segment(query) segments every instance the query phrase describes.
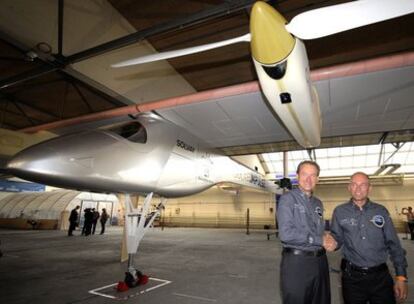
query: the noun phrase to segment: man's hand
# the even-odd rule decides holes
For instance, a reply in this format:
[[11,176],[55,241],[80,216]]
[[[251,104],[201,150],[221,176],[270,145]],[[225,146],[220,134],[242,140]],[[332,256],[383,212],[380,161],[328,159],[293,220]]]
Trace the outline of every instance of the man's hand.
[[323,236],[323,246],[325,249],[325,250],[330,252],[335,250],[337,246],[337,242],[335,240],[329,232],[325,232],[325,233]]
[[397,301],[402,302],[407,299],[408,290],[407,283],[403,281],[397,281],[399,280],[395,281],[394,289],[395,295]]

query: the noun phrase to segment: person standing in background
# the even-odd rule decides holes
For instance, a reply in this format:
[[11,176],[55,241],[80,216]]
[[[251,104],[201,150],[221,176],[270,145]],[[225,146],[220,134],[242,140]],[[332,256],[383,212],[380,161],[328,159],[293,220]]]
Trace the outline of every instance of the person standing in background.
[[101,227],[101,231],[100,233],[101,235],[104,234],[105,230],[105,225],[109,217],[107,213],[105,208],[103,208],[102,211],[102,213],[100,217]]
[[95,233],[97,222],[100,216],[99,211],[95,210],[95,208],[93,208],[92,211],[93,215],[92,224],[92,234],[96,234]]
[[69,225],[68,236],[73,236],[73,232],[78,224],[78,219],[79,213],[78,215],[77,209],[78,211],[80,207],[78,204],[71,212],[69,218]]
[[401,213],[405,215],[407,219],[407,222],[408,228],[410,232],[411,240],[414,240],[414,214],[412,211],[412,207],[404,208],[406,207],[403,207]]
[[84,225],[82,231],[82,235],[88,236],[91,234],[93,218],[93,213],[91,209],[92,208],[86,208],[84,211]]

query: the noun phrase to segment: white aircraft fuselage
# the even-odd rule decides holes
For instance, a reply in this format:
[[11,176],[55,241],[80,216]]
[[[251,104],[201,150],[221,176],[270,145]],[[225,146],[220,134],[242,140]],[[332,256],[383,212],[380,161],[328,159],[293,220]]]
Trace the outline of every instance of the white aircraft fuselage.
[[146,113],[129,122],[103,129],[92,130],[63,136],[49,140],[28,148],[15,155],[7,164],[7,170],[12,174],[27,180],[59,187],[88,191],[123,193],[136,193],[145,194],[153,192],[163,197],[178,197],[198,193],[218,183],[227,182],[253,187],[264,190],[268,185],[260,174],[207,147],[198,139],[187,131],[152,113]]

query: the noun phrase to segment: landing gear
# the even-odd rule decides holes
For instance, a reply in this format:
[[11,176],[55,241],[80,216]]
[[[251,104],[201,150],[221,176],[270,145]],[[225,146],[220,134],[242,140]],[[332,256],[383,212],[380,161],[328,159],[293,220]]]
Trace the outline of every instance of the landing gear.
[[124,281],[126,285],[130,288],[135,287],[140,285],[144,285],[148,282],[149,278],[147,275],[143,274],[139,271],[138,270],[134,270],[134,274],[133,274],[130,272],[126,272]]
[[119,282],[117,289],[119,291],[124,291],[137,286],[147,284],[149,277],[136,269],[133,263],[134,256],[137,252],[140,242],[148,229],[153,223],[156,217],[160,214],[161,210],[166,202],[166,198],[162,198],[161,201],[153,212],[149,212],[151,200],[154,193],[150,192],[146,197],[142,208],[134,208],[131,201],[129,194],[126,194],[125,200],[126,206],[125,224],[126,232],[126,244],[128,255],[128,268],[123,282]]

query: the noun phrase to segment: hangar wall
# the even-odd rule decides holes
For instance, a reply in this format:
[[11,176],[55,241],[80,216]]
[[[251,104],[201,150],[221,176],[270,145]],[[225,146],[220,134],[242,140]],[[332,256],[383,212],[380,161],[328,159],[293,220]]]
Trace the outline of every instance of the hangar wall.
[[[273,194],[244,187],[216,186],[199,194],[182,198],[168,199],[165,210],[163,211],[161,220],[165,226],[196,227],[239,228],[246,228],[247,208],[250,211],[250,228],[262,229],[266,224],[274,227],[275,219],[275,195]],[[0,200],[0,222],[6,218],[19,219],[22,210],[24,210],[23,222],[27,227],[26,220],[34,216],[30,210],[37,211],[35,217],[53,221],[54,225],[62,229],[67,228],[67,219],[70,209],[84,200],[96,200],[91,197],[84,197],[73,195],[76,199],[67,199],[65,204],[61,204],[64,197],[70,197],[62,193],[55,192],[54,197],[60,199],[53,199],[46,205],[63,206],[57,210],[46,210],[40,212],[38,207],[42,200],[33,200],[37,195],[32,196],[32,200],[27,200],[37,202],[32,209],[24,205],[22,199],[17,205],[6,203],[11,197]],[[372,192],[371,199],[384,205],[388,210],[399,232],[406,232],[406,217],[400,213],[403,207],[414,206],[414,179],[407,179],[401,184],[374,184]],[[331,219],[332,213],[335,207],[349,199],[346,183],[331,185],[318,185],[315,194],[323,201],[325,210],[325,219]],[[118,224],[122,225],[124,211],[123,196],[118,196],[120,204],[114,205],[113,216],[118,217]],[[151,203],[156,206],[160,200],[156,198]],[[52,196],[52,192],[42,195]],[[143,201],[144,197],[139,197],[139,202]],[[45,216],[40,216],[43,212]]]
[[250,189],[246,187],[240,188],[223,188],[219,186],[214,186],[208,190],[196,195],[175,199],[169,199],[162,214],[162,220],[165,226],[202,227],[233,228],[242,228],[246,227],[247,208],[249,209],[250,219],[250,227],[263,229],[264,225],[274,225],[275,211],[275,195],[267,192]]
[[[188,197],[168,200],[162,215],[165,226],[171,226],[237,228],[245,228],[247,208],[250,208],[250,228],[263,229],[264,225],[274,225],[275,211],[275,200],[274,195],[264,192],[255,191],[247,188],[242,188],[238,190],[224,190],[217,186],[202,193]],[[370,198],[374,201],[383,204],[388,210],[396,227],[399,232],[406,232],[406,218],[401,213],[401,208],[409,206],[414,207],[414,180],[410,179],[401,184],[374,184]],[[331,219],[334,208],[348,200],[350,196],[347,190],[347,183],[332,185],[318,185],[315,194],[323,200],[325,211],[325,219]]]

